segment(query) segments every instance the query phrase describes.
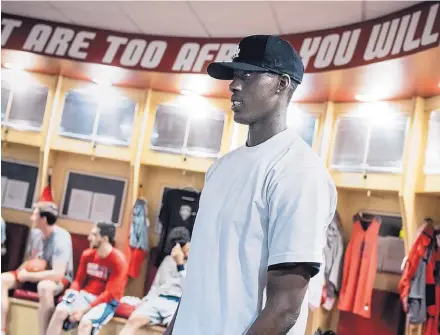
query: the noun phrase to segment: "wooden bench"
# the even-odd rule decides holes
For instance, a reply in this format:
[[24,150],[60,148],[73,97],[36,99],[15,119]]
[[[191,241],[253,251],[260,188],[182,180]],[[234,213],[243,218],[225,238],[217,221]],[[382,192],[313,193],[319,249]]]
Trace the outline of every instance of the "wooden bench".
[[[10,307],[8,315],[8,335],[38,335],[38,320],[37,311],[38,303],[21,299],[14,298],[10,298]],[[124,318],[114,317],[107,325],[103,327],[99,334],[100,335],[118,335],[127,321]],[[154,326],[152,327],[145,327],[136,333],[140,335],[159,335],[165,333],[165,327]],[[64,334],[72,335],[76,335],[78,331],[74,330],[69,332],[65,332]]]

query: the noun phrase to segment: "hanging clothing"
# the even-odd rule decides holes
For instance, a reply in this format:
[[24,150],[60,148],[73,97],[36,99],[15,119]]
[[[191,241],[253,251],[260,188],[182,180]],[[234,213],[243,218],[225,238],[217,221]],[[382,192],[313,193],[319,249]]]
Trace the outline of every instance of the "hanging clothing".
[[45,187],[39,200],[39,201],[44,202],[53,202],[53,199],[51,186],[49,183],[49,185]]
[[410,250],[405,263],[402,276],[398,286],[399,291],[402,301],[407,301],[408,307],[408,318],[410,323],[415,324],[423,324],[423,335],[436,335],[440,333],[440,326],[439,322],[440,314],[440,253],[436,239],[437,233],[432,225],[423,225],[423,229],[417,236]]
[[380,225],[380,218],[375,217],[370,221],[364,221],[357,214],[354,218],[353,229],[349,243],[345,254],[343,272],[343,277],[338,306],[340,310],[354,313],[366,318],[371,318],[371,301],[377,267],[377,248]]
[[137,199],[134,206],[132,213],[132,219],[130,231],[130,247],[148,251],[148,243],[149,245],[148,236],[148,229],[149,225],[147,204],[145,200],[141,199]]
[[129,239],[129,246],[128,257],[129,264],[128,275],[133,278],[137,278],[140,274],[141,266],[147,256],[149,244],[149,240],[148,229],[149,225],[147,204],[145,200],[141,199],[137,199],[132,212],[132,216]]
[[326,242],[324,249],[324,260],[325,265],[324,270],[325,285],[322,292],[323,306],[327,311],[332,309],[337,296],[340,290],[341,277],[342,271],[342,264],[344,249],[344,245],[342,231],[339,216],[340,215],[336,212],[332,221],[327,229]]
[[169,254],[174,246],[173,241],[181,239],[190,240],[199,205],[200,193],[198,192],[185,189],[170,189],[164,192],[159,218],[160,221],[163,226],[159,248],[159,253],[155,263],[158,268],[163,260]]

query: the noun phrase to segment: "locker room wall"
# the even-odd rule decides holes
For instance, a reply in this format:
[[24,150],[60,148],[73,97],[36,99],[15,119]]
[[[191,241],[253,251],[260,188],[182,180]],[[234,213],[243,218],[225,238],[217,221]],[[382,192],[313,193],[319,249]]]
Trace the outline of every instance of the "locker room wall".
[[440,224],[440,194],[416,194],[416,200],[415,198],[416,208],[415,214],[417,223],[422,224],[424,218],[429,217],[433,219],[436,224]]
[[[150,149],[150,138],[154,124],[156,111],[159,105],[164,105],[176,103],[179,104],[182,100],[182,96],[175,94],[163,92],[152,91],[147,108],[148,112],[148,119],[145,128],[145,137],[143,141],[143,145],[141,158],[141,162],[146,165],[153,166],[157,166],[169,168],[176,168],[183,169],[188,171],[205,172],[214,161],[211,159],[198,157],[186,156],[182,154],[173,154],[165,152],[155,151]],[[198,104],[206,104],[215,109],[225,113],[225,122],[220,153],[222,155],[228,152],[230,147],[233,130],[230,108],[230,101],[227,99],[203,98],[202,96],[201,101],[196,101],[194,108],[190,107],[196,114],[198,111]]]
[[[92,160],[90,156],[64,152],[55,151],[51,151],[52,163],[50,167],[52,168],[52,187],[55,192],[54,197],[55,202],[61,206],[65,190],[66,179],[69,171],[81,172],[99,175],[105,177],[117,177],[129,179],[130,175],[130,167],[128,162],[119,161],[96,157]],[[84,234],[88,234],[92,226],[90,222],[74,220],[66,218],[60,217],[59,222],[60,226],[65,228],[72,233]],[[116,240],[117,246],[121,245],[121,241],[128,226],[129,213],[127,204],[130,203],[129,181],[127,183],[125,202],[122,208],[121,224],[117,229]]]
[[367,191],[357,190],[338,189],[338,211],[340,215],[343,228],[344,241],[347,243],[351,235],[353,222],[352,220],[353,216],[361,210],[375,212],[380,212],[400,215],[400,206],[397,192],[372,191],[369,197]]
[[144,172],[145,176],[145,182],[142,186],[142,196],[148,201],[148,205],[150,224],[150,240],[151,246],[156,246],[159,242],[160,236],[154,232],[158,216],[160,211],[163,191],[164,187],[173,188],[178,188],[193,187],[199,190],[202,190],[204,183],[205,173],[187,172],[174,169],[155,167],[146,167]]
[[[154,228],[159,211],[163,187],[184,187],[190,184],[201,190],[204,180],[204,173],[213,160],[154,152],[148,148],[157,105],[176,99],[178,95],[169,93],[141,90],[123,89],[138,100],[138,108],[133,129],[133,143],[127,148],[99,145],[94,148],[92,143],[64,138],[57,135],[58,125],[62,109],[60,102],[68,88],[81,86],[86,83],[59,77],[42,77],[49,87],[49,95],[44,124],[41,133],[28,132],[9,129],[2,126],[3,157],[40,164],[39,188],[36,192],[38,196],[45,185],[48,171],[40,167],[45,166],[52,171],[52,181],[55,200],[61,205],[66,174],[69,169],[125,178],[129,179],[121,228],[117,229],[117,246],[125,247],[129,230],[129,217],[136,196],[143,196],[149,201],[149,217],[151,221],[150,236],[151,247],[158,243],[158,238],[154,233]],[[344,237],[348,239],[351,232],[351,217],[360,209],[380,210],[386,212],[401,212],[402,205],[399,201],[399,193],[408,181],[403,175],[369,174],[366,182],[361,173],[349,173],[332,171],[332,176],[338,186],[339,196],[339,209],[344,227]],[[328,102],[319,105],[327,112],[320,117],[317,134],[318,147],[327,162],[331,156],[332,144],[335,138],[334,122],[338,116],[360,107],[358,103],[342,104]],[[440,195],[425,196],[417,194],[414,206],[417,218],[408,220],[419,222],[429,212],[434,219],[440,216],[436,204],[440,199]],[[440,107],[440,96],[427,99],[419,98],[392,103],[398,106],[402,106],[411,113],[427,113]],[[226,99],[209,99],[208,101],[227,112],[222,144],[222,155],[228,151],[232,142],[234,125],[231,121],[230,102]],[[427,185],[440,189],[440,176],[423,176],[423,172],[416,167],[407,171],[409,175],[415,175],[425,183],[416,183],[417,187],[409,192],[424,192]],[[414,158],[407,151],[415,151],[418,146],[423,149],[423,139],[428,129],[420,123],[420,133],[414,132],[409,133],[410,145],[414,134],[420,137],[414,146],[406,145],[404,165],[409,165]],[[90,230],[91,224],[72,220],[60,219],[60,224],[72,232],[87,234]],[[2,209],[2,215],[8,221],[19,222],[29,224],[29,212]],[[140,278],[129,284],[129,288],[133,288],[133,294],[142,294],[144,278]],[[239,126],[238,141],[246,136],[246,127]],[[411,119],[411,128],[418,122]],[[370,198],[367,195],[367,189],[372,189]],[[138,172],[139,179],[134,178]],[[185,175],[181,171],[188,171]]]
[[[338,188],[338,205],[337,209],[340,216],[344,239],[344,246],[346,247],[349,241],[352,230],[353,220],[353,216],[361,210],[366,211],[387,213],[400,215],[400,206],[398,192],[376,191],[373,190],[369,196],[366,190],[346,189]],[[319,312],[320,321],[319,324],[323,329],[332,329],[336,331],[339,320],[339,311],[336,303],[332,311],[326,311],[321,308]],[[376,277],[375,288],[388,291],[396,291],[399,276],[379,273]]]
[[[40,153],[38,148],[26,145],[14,143],[9,143],[6,145],[2,145],[1,154],[3,159],[8,159],[15,160],[21,162],[35,164],[39,165],[40,157]],[[12,209],[6,208],[2,208],[1,213],[4,220],[8,222],[13,222],[25,224],[30,226],[29,218],[31,213],[30,211],[23,211]],[[38,186],[39,180],[37,180],[36,192],[35,193],[38,197]]]
[[[193,187],[200,190],[203,188],[205,175],[204,173],[190,172],[186,172],[179,170],[167,168],[148,166],[142,166],[141,173],[141,186],[139,190],[139,195],[148,201],[148,216],[150,221],[149,234],[149,238],[150,248],[158,245],[160,239],[160,235],[156,233],[156,226],[161,207],[163,190],[165,187],[176,188]],[[131,295],[142,294],[143,292],[146,275],[147,262],[144,262],[138,279],[130,281],[127,287],[126,294]]]

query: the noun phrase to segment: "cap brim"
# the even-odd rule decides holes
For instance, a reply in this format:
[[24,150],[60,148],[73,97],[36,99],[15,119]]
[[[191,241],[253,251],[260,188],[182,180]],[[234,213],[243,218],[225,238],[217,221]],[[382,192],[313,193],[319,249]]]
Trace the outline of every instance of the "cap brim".
[[223,80],[232,80],[234,76],[234,70],[240,70],[252,72],[267,72],[268,70],[264,68],[254,65],[246,63],[236,62],[218,62],[216,63],[212,63],[208,66],[207,71],[210,76],[216,79]]

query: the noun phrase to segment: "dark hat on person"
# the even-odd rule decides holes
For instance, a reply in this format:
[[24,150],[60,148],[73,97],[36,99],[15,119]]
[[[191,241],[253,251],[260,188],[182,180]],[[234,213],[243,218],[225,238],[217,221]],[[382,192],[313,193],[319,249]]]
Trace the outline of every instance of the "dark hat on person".
[[304,71],[304,67],[301,58],[297,52],[289,42],[276,36],[268,35],[252,35],[241,40],[238,47],[238,52],[234,57],[232,62],[214,62],[209,65],[207,69],[208,74],[215,79],[226,80],[232,80],[234,75],[234,70],[241,70],[251,72],[270,72],[282,75],[288,75],[292,80],[298,84],[302,82]]

